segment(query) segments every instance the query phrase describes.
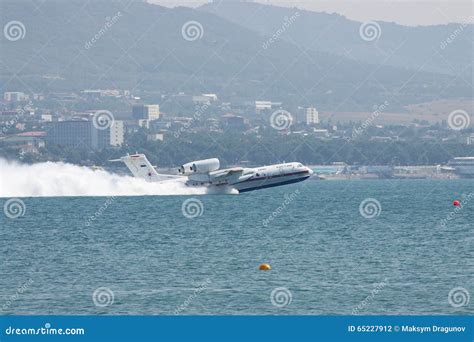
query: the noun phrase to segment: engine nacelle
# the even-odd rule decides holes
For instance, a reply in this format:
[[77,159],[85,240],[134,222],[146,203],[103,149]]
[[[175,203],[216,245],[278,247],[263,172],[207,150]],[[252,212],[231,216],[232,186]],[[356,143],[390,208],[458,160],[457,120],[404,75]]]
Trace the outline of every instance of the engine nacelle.
[[213,159],[208,159],[196,161],[184,164],[178,170],[179,173],[183,175],[187,175],[195,173],[206,173],[218,170],[220,168],[220,164],[219,159],[215,158],[211,158]]

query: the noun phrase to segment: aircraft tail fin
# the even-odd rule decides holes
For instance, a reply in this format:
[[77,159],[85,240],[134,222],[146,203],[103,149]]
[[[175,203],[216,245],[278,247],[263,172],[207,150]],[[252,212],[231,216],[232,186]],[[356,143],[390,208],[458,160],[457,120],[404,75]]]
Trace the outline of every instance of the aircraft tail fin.
[[159,176],[155,169],[148,160],[144,154],[136,154],[132,155],[128,155],[120,158],[121,159],[109,160],[112,161],[120,161],[124,162],[133,175],[133,176],[137,178],[141,178],[149,182],[159,181]]

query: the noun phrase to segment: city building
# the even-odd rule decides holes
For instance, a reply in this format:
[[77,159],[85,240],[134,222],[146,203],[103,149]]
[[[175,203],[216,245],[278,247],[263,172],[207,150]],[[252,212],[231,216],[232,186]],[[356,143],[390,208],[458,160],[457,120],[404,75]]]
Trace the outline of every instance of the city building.
[[120,97],[120,90],[114,89],[104,89],[106,90],[101,90],[101,95],[104,97]]
[[46,142],[49,144],[71,147],[84,147],[92,149],[100,149],[109,146],[118,146],[123,144],[124,132],[122,121],[115,121],[111,126],[104,129],[98,129],[94,124],[92,120],[69,120],[65,121],[51,122],[47,124],[47,131]]
[[255,101],[255,109],[258,113],[259,112],[267,110],[270,110],[274,108],[281,108],[282,104],[282,102],[263,101],[258,100],[260,101]]
[[85,89],[87,90],[83,90],[82,93],[87,99],[99,99],[102,95],[101,90],[97,89]]
[[12,148],[18,149],[22,153],[28,152],[29,153],[37,153],[38,149],[45,146],[44,139],[46,132],[42,131],[33,131],[29,132],[25,132],[0,138],[0,145],[6,145]]
[[132,117],[137,120],[139,120],[146,119],[145,108],[146,107],[142,104],[137,104],[132,106]]
[[207,97],[213,102],[217,101],[218,99],[218,98],[217,94],[213,94],[210,93],[206,94],[202,94],[202,96]]
[[398,137],[394,136],[395,137],[389,136],[371,136],[369,140],[371,141],[386,142],[397,141],[398,139]]
[[147,113],[148,113],[147,119],[151,121],[156,120],[160,118],[160,109],[159,105],[155,104],[156,105],[146,105],[145,108],[147,109]]
[[120,97],[120,90],[114,89],[104,89],[106,90],[100,89],[86,89],[80,92],[88,98],[93,98],[97,99],[101,97]]
[[43,101],[45,99],[45,95],[42,93],[34,93],[33,95],[33,99],[39,101]]
[[154,141],[152,142],[159,141],[163,141],[164,139],[164,134],[162,133],[155,133],[151,134],[147,134],[147,141]]
[[192,100],[194,104],[205,105],[210,105],[212,101],[213,102],[217,101],[217,95],[215,94],[201,94],[203,95],[198,95],[192,96]]
[[255,101],[255,107],[256,111],[269,110],[272,108],[272,102],[270,101]]
[[52,115],[53,114],[48,113],[44,113],[42,114],[41,115],[41,121],[44,122],[51,122],[53,118]]
[[326,129],[314,129],[313,132],[315,137],[320,138],[325,138],[329,137],[329,131]]
[[69,120],[65,121],[52,122],[47,125],[47,136],[46,140],[48,145],[51,144],[68,147],[88,148],[95,149],[101,148],[107,145],[108,132],[105,130],[99,130],[94,127],[92,121],[88,120]]
[[150,121],[146,119],[139,119],[137,122],[138,126],[144,128],[149,129],[150,127]]
[[111,125],[109,129],[110,133],[110,143],[108,143],[112,146],[117,146],[115,147],[121,146],[124,142],[124,122],[119,120],[114,120],[113,124]]
[[48,99],[51,100],[53,99],[56,100],[68,102],[75,102],[79,100],[79,95],[75,93],[57,92],[51,92],[50,94],[49,92]]
[[465,177],[470,178],[474,177],[474,157],[457,157],[452,159],[448,162],[448,166],[451,167],[455,169],[455,173],[462,177]]
[[160,118],[160,109],[158,104],[150,105],[137,104],[132,106],[132,115],[134,119],[139,120],[149,120],[151,121],[156,120]]
[[[169,120],[163,121],[165,120],[156,120],[149,123],[149,127],[155,131],[166,130],[170,129],[171,125],[171,121]],[[161,117],[163,118],[162,114]]]
[[29,98],[22,92],[4,92],[4,101],[9,102],[19,102],[27,100]]
[[5,111],[1,111],[0,114],[1,121],[7,120],[16,119],[20,116],[17,110],[3,110]]
[[319,114],[315,107],[308,107],[310,108],[306,108],[306,124],[308,125],[312,125],[319,124]]
[[238,116],[231,114],[226,114],[222,116],[221,115],[221,119],[224,127],[229,129],[236,130],[244,130],[247,128],[245,122],[244,118],[242,116]]

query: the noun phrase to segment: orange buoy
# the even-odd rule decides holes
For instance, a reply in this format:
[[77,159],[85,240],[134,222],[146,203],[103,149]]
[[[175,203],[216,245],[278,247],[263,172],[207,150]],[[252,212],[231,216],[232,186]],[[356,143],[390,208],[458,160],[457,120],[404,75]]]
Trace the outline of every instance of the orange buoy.
[[460,206],[460,201],[459,200],[455,200],[453,203],[454,206]]
[[259,270],[265,270],[263,271],[270,270],[271,270],[271,266],[269,264],[265,263],[264,263],[259,266]]

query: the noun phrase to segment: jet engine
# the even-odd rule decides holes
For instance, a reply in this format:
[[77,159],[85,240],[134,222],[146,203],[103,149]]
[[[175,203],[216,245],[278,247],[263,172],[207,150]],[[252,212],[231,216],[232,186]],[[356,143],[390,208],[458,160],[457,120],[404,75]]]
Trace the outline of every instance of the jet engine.
[[183,175],[187,175],[195,173],[206,173],[218,170],[220,166],[220,164],[219,159],[215,158],[211,158],[213,159],[208,159],[190,162],[183,165],[178,169],[178,172]]

